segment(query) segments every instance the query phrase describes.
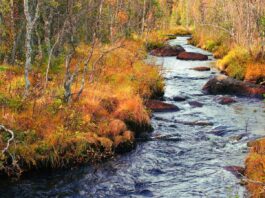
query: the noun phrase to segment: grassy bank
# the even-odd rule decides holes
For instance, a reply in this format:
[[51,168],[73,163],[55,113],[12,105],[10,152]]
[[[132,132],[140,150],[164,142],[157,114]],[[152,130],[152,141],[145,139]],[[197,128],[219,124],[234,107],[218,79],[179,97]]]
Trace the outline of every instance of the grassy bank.
[[264,173],[265,167],[265,159],[264,155],[265,151],[265,138],[249,143],[250,148],[251,146],[250,152],[246,160],[246,170],[245,174],[249,180],[247,183],[247,187],[248,189],[251,193],[252,197],[259,198],[264,197],[265,195],[264,185],[265,183],[265,171]]
[[189,42],[194,45],[209,51],[213,53],[215,58],[219,59],[217,62],[216,67],[220,70],[225,73],[229,76],[237,79],[259,84],[260,83],[265,81],[265,62],[261,56],[260,58],[260,53],[254,50],[250,50],[245,48],[245,47],[234,44],[229,35],[222,33],[214,34],[210,34],[204,30],[193,30],[193,37]]
[[[6,151],[0,154],[0,172],[12,176],[21,174],[32,169],[65,167],[90,162],[97,162],[111,157],[116,153],[130,151],[135,146],[135,137],[143,131],[150,130],[150,112],[144,105],[144,101],[154,96],[163,94],[163,80],[160,75],[160,69],[146,64],[143,60],[146,58],[145,42],[140,39],[122,41],[124,46],[106,54],[100,61],[93,73],[89,73],[90,79],[85,88],[81,97],[76,97],[81,85],[82,72],[77,73],[76,80],[72,87],[72,103],[65,103],[63,99],[64,95],[63,84],[65,67],[64,62],[58,60],[58,64],[51,68],[48,86],[44,86],[44,67],[35,66],[30,73],[32,85],[29,96],[25,97],[24,92],[24,86],[23,67],[0,65],[0,123],[14,132],[14,139]],[[91,47],[84,45],[80,45],[71,63],[70,69],[73,73],[76,68],[77,62],[85,56]],[[0,149],[4,150],[11,135],[6,130],[0,130]],[[92,59],[96,59],[100,56],[99,49],[104,48],[106,52],[112,46],[106,45],[96,48]],[[80,64],[78,70],[83,71],[84,65]]]
[[153,31],[146,34],[145,38],[145,45],[147,50],[150,51],[156,48],[162,47],[165,46],[167,41],[171,39],[175,39],[177,35],[178,36],[184,36],[191,35],[192,32],[191,29],[180,26],[176,26],[166,30]]

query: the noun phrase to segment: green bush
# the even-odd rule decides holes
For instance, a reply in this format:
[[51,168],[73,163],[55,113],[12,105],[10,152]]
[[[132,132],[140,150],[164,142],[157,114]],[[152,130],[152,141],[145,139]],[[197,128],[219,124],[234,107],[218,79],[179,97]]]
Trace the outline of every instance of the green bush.
[[241,80],[243,80],[246,72],[246,65],[250,60],[250,55],[248,51],[244,48],[240,47],[237,47],[232,50],[222,59],[217,62],[217,66],[222,70],[227,72],[229,76]]
[[221,44],[221,43],[222,42],[213,40],[210,40],[206,41],[204,48],[209,51],[212,52],[216,51]]
[[149,41],[147,42],[146,42],[145,46],[147,51],[150,51],[157,48],[161,48],[161,47],[165,46],[164,42],[159,42]]

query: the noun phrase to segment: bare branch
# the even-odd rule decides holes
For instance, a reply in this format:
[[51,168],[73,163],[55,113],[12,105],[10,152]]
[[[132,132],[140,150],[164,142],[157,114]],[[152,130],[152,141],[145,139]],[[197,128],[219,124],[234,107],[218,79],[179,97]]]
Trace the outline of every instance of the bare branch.
[[2,154],[6,153],[8,151],[10,144],[14,139],[14,132],[12,130],[8,129],[3,125],[0,125],[0,130],[2,130],[10,134],[11,136],[8,140],[6,146],[2,151]]

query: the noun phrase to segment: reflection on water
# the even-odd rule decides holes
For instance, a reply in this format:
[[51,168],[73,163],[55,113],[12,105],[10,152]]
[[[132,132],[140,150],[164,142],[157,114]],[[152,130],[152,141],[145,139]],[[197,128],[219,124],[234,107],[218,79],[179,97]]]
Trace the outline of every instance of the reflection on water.
[[[223,166],[238,165],[243,165],[244,159],[247,153],[246,142],[250,139],[265,134],[265,124],[264,120],[265,114],[264,105],[260,100],[234,97],[238,102],[228,106],[218,104],[218,96],[204,95],[201,90],[207,80],[218,73],[215,69],[208,72],[198,72],[189,69],[196,66],[211,66],[215,59],[203,62],[193,61],[180,61],[173,57],[167,58],[158,58],[154,61],[163,65],[166,88],[165,98],[171,103],[176,104],[182,111],[162,114],[155,114],[152,121],[154,126],[153,141],[140,143],[133,152],[118,157],[103,164],[93,167],[87,166],[64,171],[56,171],[52,173],[35,173],[18,182],[9,183],[0,180],[0,197],[170,197],[174,198],[219,197],[244,197],[245,191],[244,187],[240,186],[238,179],[228,171],[224,170]],[[209,52],[187,45],[187,37],[181,37],[169,42],[173,45],[178,44],[183,45],[187,51],[203,53],[211,56]],[[188,97],[187,101],[181,102],[174,102],[170,99],[175,96]],[[196,100],[204,105],[199,108],[195,108],[188,103]],[[193,126],[192,122],[201,123]]]

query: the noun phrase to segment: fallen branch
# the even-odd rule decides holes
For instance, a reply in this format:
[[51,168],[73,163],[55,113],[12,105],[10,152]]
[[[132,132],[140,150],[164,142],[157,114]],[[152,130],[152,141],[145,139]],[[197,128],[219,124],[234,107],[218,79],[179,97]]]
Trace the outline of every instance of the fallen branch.
[[8,129],[3,125],[0,125],[0,130],[2,130],[10,134],[11,136],[12,137],[8,139],[6,146],[2,151],[2,154],[6,153],[8,151],[10,144],[14,139],[14,132],[12,130]]

